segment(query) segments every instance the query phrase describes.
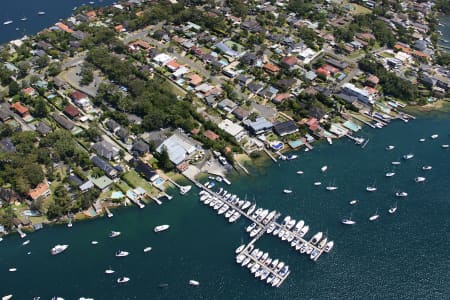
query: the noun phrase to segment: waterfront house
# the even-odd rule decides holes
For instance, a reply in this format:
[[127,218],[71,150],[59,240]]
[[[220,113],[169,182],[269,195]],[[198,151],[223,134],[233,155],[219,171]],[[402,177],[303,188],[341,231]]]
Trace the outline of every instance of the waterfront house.
[[245,132],[244,128],[238,124],[234,123],[230,120],[229,119],[225,119],[220,123],[218,125],[219,128],[223,130],[227,133],[234,137],[238,140]]
[[165,140],[162,144],[157,147],[156,152],[161,153],[165,149],[169,155],[169,159],[176,165],[178,165],[186,160],[185,159],[197,149],[197,142],[194,141],[186,136],[185,136],[177,132]]
[[92,147],[96,152],[99,155],[109,160],[118,160],[119,158],[119,149],[114,146],[111,144],[105,141],[102,141],[95,143]]
[[90,179],[95,186],[96,187],[101,191],[103,192],[108,190],[109,188],[113,183],[113,181],[109,178],[105,176],[102,176],[98,178],[92,178]]
[[94,165],[104,172],[109,178],[116,178],[118,174],[118,171],[108,163],[108,162],[97,156],[93,156],[91,159]]
[[139,159],[132,159],[130,163],[137,173],[141,175],[142,177],[151,182],[155,181],[159,176],[155,170],[150,166],[146,163]]
[[367,104],[373,104],[374,102],[373,96],[367,91],[363,89],[358,88],[354,85],[350,83],[345,83],[342,87],[342,92],[348,95],[357,97],[359,101],[360,101]]
[[41,197],[44,198],[48,197],[51,193],[49,186],[47,182],[43,182],[39,184],[33,189],[32,189],[28,192],[28,196],[34,201]]
[[295,121],[291,120],[287,120],[289,121],[281,122],[274,124],[274,130],[276,134],[282,137],[284,136],[298,132],[299,130],[297,126]]

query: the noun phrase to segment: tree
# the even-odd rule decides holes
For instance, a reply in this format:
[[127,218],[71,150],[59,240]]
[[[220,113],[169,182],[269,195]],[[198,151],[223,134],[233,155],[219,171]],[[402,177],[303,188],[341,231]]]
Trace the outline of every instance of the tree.
[[46,102],[41,98],[39,98],[36,102],[35,106],[34,107],[34,116],[39,118],[43,118],[47,117],[48,113],[48,108]]
[[59,63],[51,62],[47,70],[49,76],[54,76],[58,75],[61,71],[61,65]]
[[44,55],[40,57],[36,60],[36,63],[39,68],[43,68],[47,66],[49,62],[49,57],[46,55]]
[[83,85],[88,85],[93,81],[94,77],[93,72],[93,68],[92,64],[86,63],[84,63],[81,67],[80,75],[81,77],[80,84]]
[[17,66],[19,70],[18,75],[19,78],[22,78],[26,76],[27,75],[30,68],[30,67],[29,63],[25,61],[20,61],[22,62],[18,63],[18,66]]
[[14,96],[18,94],[20,90],[20,86],[19,85],[16,81],[12,80],[9,84],[8,86],[9,90],[9,96]]
[[158,163],[159,167],[165,171],[167,171],[172,170],[174,166],[172,162],[171,163],[170,158],[168,154],[167,148],[164,146],[159,154],[158,156],[157,154]]

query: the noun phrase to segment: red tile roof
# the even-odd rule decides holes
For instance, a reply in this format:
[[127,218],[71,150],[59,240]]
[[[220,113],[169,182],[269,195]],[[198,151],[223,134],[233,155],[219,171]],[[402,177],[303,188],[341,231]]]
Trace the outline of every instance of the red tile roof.
[[64,113],[70,117],[71,118],[75,118],[81,114],[79,110],[74,106],[72,104],[68,104],[64,109]]
[[267,63],[263,65],[263,68],[267,71],[271,73],[278,73],[280,70],[281,69],[277,66],[271,63]]
[[220,137],[217,134],[210,130],[206,130],[204,133],[204,136],[211,140],[213,140],[213,141],[218,139]]
[[79,91],[76,91],[72,93],[71,92],[70,97],[74,100],[80,100],[84,98],[88,98],[89,97],[85,94]]
[[43,182],[44,183],[41,183],[35,188],[29,191],[28,195],[34,200],[35,200],[41,196],[45,195],[45,194],[49,193],[49,187],[47,183]]
[[293,66],[297,63],[298,59],[296,57],[292,56],[285,56],[284,58],[283,56],[282,63],[283,63],[289,66]]
[[28,108],[24,106],[19,102],[16,102],[12,104],[11,107],[12,108],[18,113],[22,116],[27,115],[29,112]]
[[55,25],[62,30],[68,33],[72,33],[74,31],[66,25],[60,22],[57,22]]

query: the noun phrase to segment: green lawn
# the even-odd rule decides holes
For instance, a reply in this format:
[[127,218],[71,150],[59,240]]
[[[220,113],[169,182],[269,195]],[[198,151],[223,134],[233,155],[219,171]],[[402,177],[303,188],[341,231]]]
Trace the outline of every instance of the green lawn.
[[141,187],[149,193],[153,190],[153,187],[144,179],[134,170],[131,170],[122,176],[123,180],[125,181],[134,188],[139,186]]

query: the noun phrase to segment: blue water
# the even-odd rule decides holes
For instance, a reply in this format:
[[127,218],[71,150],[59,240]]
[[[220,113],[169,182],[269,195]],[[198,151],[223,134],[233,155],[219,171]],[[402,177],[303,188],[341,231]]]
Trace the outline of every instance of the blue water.
[[[299,153],[300,157],[295,161],[274,163],[267,161],[251,169],[252,176],[232,177],[233,184],[227,189],[270,209],[276,209],[297,219],[304,219],[311,229],[309,236],[321,230],[336,242],[333,251],[314,262],[294,251],[286,243],[267,235],[257,242],[256,246],[291,265],[292,273],[279,289],[274,289],[254,279],[250,272],[234,263],[234,249],[249,238],[243,228],[250,223],[242,218],[235,224],[231,225],[209,207],[200,204],[195,189],[185,196],[170,192],[176,197],[160,206],[149,205],[143,210],[133,207],[116,210],[112,219],[99,219],[77,223],[70,230],[65,226],[53,226],[29,235],[30,245],[22,246],[19,236],[8,236],[0,245],[0,295],[12,293],[18,299],[28,299],[38,295],[46,299],[57,294],[71,300],[81,296],[108,299],[448,299],[450,292],[450,221],[450,184],[450,150],[441,149],[440,144],[449,143],[450,114],[441,113],[423,116],[409,123],[395,122],[383,130],[365,129],[361,134],[371,139],[364,150],[345,139],[336,142],[332,145],[316,143],[313,151]],[[57,256],[50,256],[49,249],[60,242],[71,245],[66,252]],[[333,182],[340,188],[334,193],[313,185],[318,179],[326,185]],[[340,219],[351,214],[357,223],[353,228],[340,224]],[[391,163],[395,159],[403,162],[395,168],[396,176],[387,179],[383,173],[393,169]],[[151,230],[158,224],[171,224],[171,229],[157,235]],[[129,284],[120,287],[115,283],[116,277],[124,275],[132,278]],[[399,189],[409,192],[409,197],[402,199],[395,198],[394,192]],[[131,252],[130,256],[120,259],[113,256],[118,249]],[[123,234],[115,240],[106,237],[110,230],[119,230]],[[398,200],[398,212],[391,216],[386,210]],[[403,161],[400,156],[411,151],[416,155],[412,160]],[[378,190],[373,193],[365,192],[367,184],[376,184]],[[367,218],[378,210],[381,218],[373,223]],[[415,183],[413,179],[421,174],[428,179],[422,184]],[[190,278],[200,281],[200,286],[193,287],[186,284]],[[433,166],[433,171],[425,172],[420,169],[425,163]],[[117,271],[112,277],[102,273],[109,267]],[[360,203],[354,208],[347,203],[354,198]],[[284,187],[295,191],[290,195],[282,194]],[[397,146],[392,152],[383,149],[389,144]],[[169,283],[168,289],[158,289],[159,283]],[[327,164],[327,173],[320,173],[320,166]],[[154,247],[150,253],[144,253],[143,249],[148,246]],[[435,140],[429,138],[434,132],[441,136]],[[14,273],[7,272],[11,266],[19,270]],[[417,142],[420,137],[428,138],[425,143]],[[99,240],[99,245],[91,245],[90,240]],[[297,175],[296,170],[304,170],[304,175]]]
[[[89,2],[84,0],[38,0],[24,0],[8,1],[4,0],[1,1],[0,24],[0,44],[11,40],[20,38],[25,35],[32,35],[44,29],[49,27],[60,20],[68,17],[72,14],[74,6],[78,7]],[[102,0],[102,2],[95,0],[94,7],[109,5],[115,1],[112,0]],[[5,20],[13,20],[13,23],[8,25],[2,25]],[[46,15],[38,15],[37,11],[44,11]],[[28,20],[24,22],[19,19],[26,17]]]

